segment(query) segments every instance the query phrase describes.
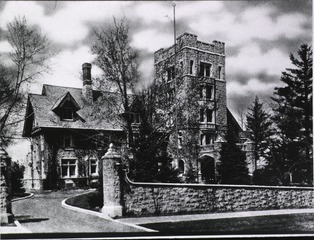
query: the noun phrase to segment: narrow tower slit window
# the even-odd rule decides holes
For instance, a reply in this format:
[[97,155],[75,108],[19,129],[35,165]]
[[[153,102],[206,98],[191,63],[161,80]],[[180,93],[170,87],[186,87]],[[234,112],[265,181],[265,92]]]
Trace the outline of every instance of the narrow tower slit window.
[[222,66],[218,66],[218,79],[222,79]]
[[193,74],[193,69],[194,61],[192,60],[190,60],[190,63],[189,74]]

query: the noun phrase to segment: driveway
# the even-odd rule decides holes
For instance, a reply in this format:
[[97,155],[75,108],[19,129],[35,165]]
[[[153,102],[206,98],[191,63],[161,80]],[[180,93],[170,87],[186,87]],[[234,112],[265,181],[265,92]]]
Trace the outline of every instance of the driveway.
[[33,233],[84,233],[119,232],[143,232],[143,230],[114,221],[83,213],[78,212],[64,208],[61,204],[62,200],[77,195],[82,194],[85,192],[71,191],[63,192],[60,191],[56,192],[35,194],[34,197],[18,201],[12,203],[12,209],[16,219],[20,222],[21,225],[29,230]]

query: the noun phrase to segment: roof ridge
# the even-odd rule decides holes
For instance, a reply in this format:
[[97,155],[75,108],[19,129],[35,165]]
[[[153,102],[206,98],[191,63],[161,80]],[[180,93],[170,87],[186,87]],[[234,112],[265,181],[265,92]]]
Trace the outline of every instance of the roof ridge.
[[36,93],[28,93],[28,95],[33,95],[40,96],[44,96],[44,95]]
[[75,87],[70,87],[57,85],[45,84],[43,84],[43,88],[45,86],[57,87],[68,88],[77,89],[81,89],[83,88]]
[[[69,88],[78,90],[82,90],[82,88],[75,87],[71,87],[56,85],[47,84],[43,84],[43,88],[45,86],[56,87],[65,88]],[[117,92],[106,90],[91,89],[96,92],[104,92],[115,93]]]

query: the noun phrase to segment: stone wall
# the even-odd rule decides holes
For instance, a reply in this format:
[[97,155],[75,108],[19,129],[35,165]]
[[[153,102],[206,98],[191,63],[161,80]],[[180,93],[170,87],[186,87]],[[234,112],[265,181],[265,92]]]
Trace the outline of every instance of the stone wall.
[[258,210],[293,208],[310,208],[314,207],[314,199],[313,188],[299,187],[275,187],[271,186],[223,185],[187,184],[133,183],[126,176],[126,184],[129,186],[124,194],[124,211],[126,215],[143,215],[176,213],[219,212],[237,211]]
[[6,152],[1,146],[0,149],[0,224],[7,224],[13,222],[13,218],[11,200],[11,159]]

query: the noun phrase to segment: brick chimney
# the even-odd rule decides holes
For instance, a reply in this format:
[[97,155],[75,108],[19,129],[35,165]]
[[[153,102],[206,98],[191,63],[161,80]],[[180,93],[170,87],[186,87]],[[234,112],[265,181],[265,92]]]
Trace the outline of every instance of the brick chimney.
[[90,63],[85,63],[82,65],[83,77],[83,85],[82,92],[83,98],[84,98],[86,102],[91,103],[93,102],[93,95],[92,84],[91,73],[91,69],[92,67]]

